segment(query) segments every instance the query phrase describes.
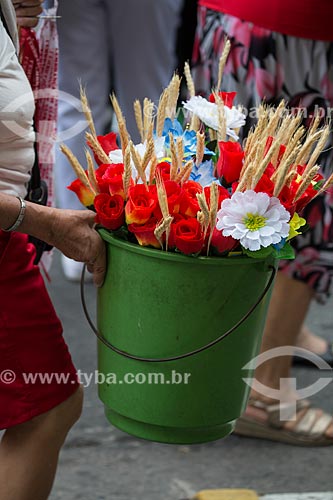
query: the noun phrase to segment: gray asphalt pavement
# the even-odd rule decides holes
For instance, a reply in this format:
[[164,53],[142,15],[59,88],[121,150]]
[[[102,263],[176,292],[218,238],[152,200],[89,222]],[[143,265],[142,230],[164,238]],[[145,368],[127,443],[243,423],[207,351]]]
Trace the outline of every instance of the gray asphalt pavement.
[[[333,448],[303,448],[275,443],[232,436],[209,444],[185,446],[157,444],[132,437],[112,427],[105,419],[102,404],[98,401],[96,385],[92,385],[85,390],[85,401],[83,415],[70,434],[61,455],[59,468],[51,500],[177,500],[189,498],[197,491],[208,488],[250,488],[262,493],[306,492],[315,491],[333,491]],[[84,317],[80,300],[79,285],[67,282],[62,275],[58,253],[56,253],[52,273],[52,282],[49,289],[58,313],[63,323],[66,337],[77,368],[83,372],[90,373],[97,369],[96,354],[96,341]],[[332,316],[332,300],[325,306],[314,305],[309,315],[309,324],[319,333],[333,341]],[[313,401],[328,412],[333,412],[333,384],[331,383],[314,397]],[[319,371],[315,369],[296,368],[294,372],[300,387],[304,387],[318,380]],[[92,312],[95,306],[95,289],[90,283],[86,286],[88,306]],[[319,373],[321,377],[333,375],[329,372]]]

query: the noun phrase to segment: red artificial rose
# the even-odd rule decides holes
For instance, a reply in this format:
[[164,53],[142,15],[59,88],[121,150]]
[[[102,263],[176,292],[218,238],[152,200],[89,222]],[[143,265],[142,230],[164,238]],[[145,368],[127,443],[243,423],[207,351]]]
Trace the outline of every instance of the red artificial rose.
[[[179,212],[181,195],[181,188],[179,184],[174,181],[166,180],[164,184],[167,196],[167,198],[169,213],[172,215]],[[158,203],[154,211],[154,215],[159,221],[162,217],[162,212]],[[157,186],[152,186],[152,191],[154,187]]]
[[125,220],[124,211],[124,202],[123,198],[119,195],[112,195],[105,193],[101,193],[95,197],[94,205],[96,212],[96,222],[100,224],[107,229],[114,230],[118,229],[123,225]]
[[[222,207],[221,206],[222,201],[227,198],[230,198],[230,195],[227,189],[219,185],[218,186],[218,208]],[[210,187],[208,186],[207,185],[204,189],[205,196],[209,209],[210,207]]]
[[105,175],[106,170],[111,164],[112,163],[108,164],[102,164],[96,169],[95,173],[98,186],[101,193],[109,193],[109,185],[107,181],[108,180],[103,179],[104,173]]
[[165,181],[169,181],[170,179],[170,174],[171,164],[165,161],[164,162],[160,162],[157,166],[156,170],[156,174],[158,172],[160,173],[163,180]]
[[137,223],[138,224],[145,224],[150,218],[157,205],[157,201],[156,188],[155,191],[151,188],[147,189],[144,184],[138,184],[129,188],[128,193],[128,199],[126,204],[125,209],[126,220],[127,224]]
[[[237,94],[237,92],[218,92],[219,97],[220,96],[224,103],[224,105],[230,108],[232,108],[234,99]],[[210,102],[215,103],[215,97],[213,93],[211,95],[210,93],[209,100]]]
[[[102,135],[97,136],[97,139],[104,152],[108,155],[110,151],[112,151],[119,148],[116,141],[117,134],[113,132],[110,133],[102,136]],[[101,161],[91,146],[91,145],[88,140],[87,142],[88,146],[89,146],[93,153],[95,160],[98,165],[101,165]]]
[[108,190],[111,195],[118,194],[124,198],[125,198],[123,180],[124,166],[122,162],[118,164],[112,164],[107,167],[102,177],[102,181],[103,185],[108,187]]
[[223,140],[218,142],[220,152],[219,157],[216,166],[218,178],[222,180],[222,183],[226,183],[228,186],[239,179],[239,177],[243,164],[244,153],[239,143],[230,141],[224,142]]
[[95,195],[92,190],[87,187],[80,179],[75,179],[67,188],[75,193],[82,204],[87,207],[93,205],[94,201]]
[[174,243],[177,249],[186,255],[191,254],[195,254],[199,253],[202,249],[204,244],[204,237],[201,226],[197,219],[191,218],[187,220],[181,220],[174,225],[173,232]]
[[187,220],[190,218],[179,213],[175,213],[173,216],[173,220],[171,225],[170,230],[168,242],[168,247],[169,249],[173,249],[176,247],[175,242],[175,228],[176,224],[180,221]]
[[99,143],[104,151],[107,155],[112,151],[118,149],[119,149],[119,147],[116,140],[117,138],[117,134],[113,132],[111,132],[105,135],[98,135],[97,138]]
[[220,254],[224,254],[233,250],[239,245],[239,241],[236,240],[230,236],[226,237],[227,236],[223,236],[222,231],[217,230],[215,226],[213,233],[211,241],[211,246]]
[[180,205],[179,212],[184,215],[191,217],[196,217],[197,213],[200,209],[196,195],[198,193],[202,193],[203,189],[201,185],[194,181],[186,181],[182,186]]
[[155,217],[151,217],[145,224],[141,224],[133,223],[128,225],[128,230],[134,234],[140,246],[151,246],[155,248],[161,248],[161,246],[154,234],[158,221]]

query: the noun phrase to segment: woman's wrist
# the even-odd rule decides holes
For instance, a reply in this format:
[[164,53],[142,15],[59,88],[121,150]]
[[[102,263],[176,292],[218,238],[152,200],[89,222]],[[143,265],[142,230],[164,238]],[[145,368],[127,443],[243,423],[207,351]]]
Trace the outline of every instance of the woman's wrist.
[[15,220],[10,226],[11,227],[3,228],[4,231],[8,232],[15,231],[19,228],[22,223],[24,219],[26,209],[26,205],[25,201],[22,197],[18,196],[16,196],[20,203],[19,211],[17,216]]
[[50,207],[41,206],[37,204],[22,200],[18,197],[11,195],[0,193],[0,229],[7,230],[14,230],[23,233],[25,233],[50,243],[54,235],[53,227],[56,219],[58,218],[58,210]]
[[19,216],[21,208],[21,203],[19,199],[15,196],[8,195],[0,193],[0,229],[5,230],[9,230],[16,222]]
[[26,211],[24,219],[17,231],[28,234],[32,236],[53,245],[53,226],[55,217],[58,210],[54,208],[41,205],[26,201]]

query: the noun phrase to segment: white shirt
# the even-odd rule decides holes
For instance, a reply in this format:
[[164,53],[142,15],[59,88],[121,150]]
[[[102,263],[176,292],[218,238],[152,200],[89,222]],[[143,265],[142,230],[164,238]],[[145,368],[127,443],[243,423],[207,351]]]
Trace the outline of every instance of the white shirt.
[[[33,144],[35,135],[33,129],[34,99],[31,88],[26,76],[18,60],[13,42],[8,35],[0,19],[0,191],[4,193],[25,196],[26,192],[26,185],[30,177],[30,172],[34,162],[34,153]],[[12,10],[8,4],[9,0],[0,0],[0,5],[6,8],[6,20],[8,24],[13,25],[8,20],[8,13],[11,14]]]

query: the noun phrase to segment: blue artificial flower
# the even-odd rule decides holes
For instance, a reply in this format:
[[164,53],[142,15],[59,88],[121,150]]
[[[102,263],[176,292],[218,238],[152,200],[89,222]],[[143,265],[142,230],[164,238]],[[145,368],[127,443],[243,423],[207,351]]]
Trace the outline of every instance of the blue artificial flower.
[[183,129],[180,123],[177,119],[171,120],[170,118],[166,118],[164,122],[164,126],[162,134],[162,136],[166,136],[165,143],[168,147],[169,145],[169,133],[172,133],[173,136],[176,137],[183,135]]
[[[184,153],[185,158],[189,156],[195,156],[196,152],[197,144],[196,132],[193,130],[187,130],[183,131],[183,129],[180,123],[177,119],[171,120],[170,118],[166,118],[164,124],[162,136],[165,136],[165,147],[169,149],[170,145],[169,133],[172,133],[173,137],[176,138],[181,136],[183,137]],[[204,155],[214,156],[216,154],[207,148],[205,148]]]
[[218,179],[214,175],[214,166],[212,160],[207,160],[198,167],[194,165],[190,175],[189,180],[195,181],[199,183],[203,187],[210,186],[214,182],[219,183]]

